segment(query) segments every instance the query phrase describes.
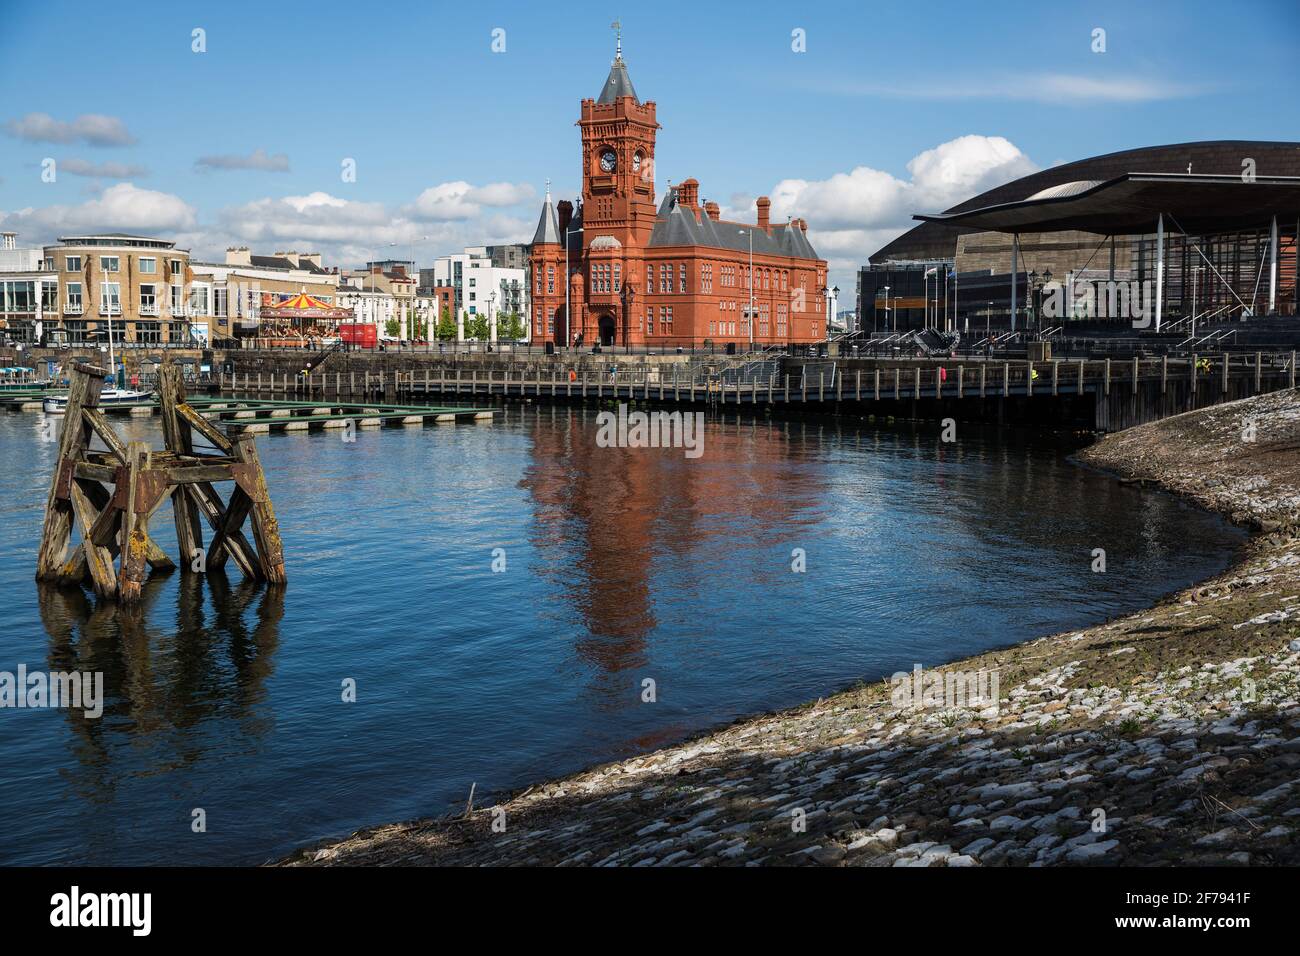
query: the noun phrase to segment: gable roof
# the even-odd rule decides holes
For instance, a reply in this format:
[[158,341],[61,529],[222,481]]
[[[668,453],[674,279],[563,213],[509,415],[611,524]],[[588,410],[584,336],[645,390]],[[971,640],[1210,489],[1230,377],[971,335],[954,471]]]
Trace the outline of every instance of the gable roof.
[[313,261],[303,258],[296,264],[287,258],[275,256],[250,255],[250,264],[257,267],[266,268],[285,269],[303,271],[314,274],[329,274],[328,271],[316,265]]
[[752,229],[753,253],[816,260],[820,258],[802,229],[792,224],[771,224],[770,233],[753,225],[713,219],[701,210],[698,220],[695,211],[678,203],[677,188],[669,189],[660,207],[649,244],[652,248],[696,245],[748,253],[750,248],[750,233]]

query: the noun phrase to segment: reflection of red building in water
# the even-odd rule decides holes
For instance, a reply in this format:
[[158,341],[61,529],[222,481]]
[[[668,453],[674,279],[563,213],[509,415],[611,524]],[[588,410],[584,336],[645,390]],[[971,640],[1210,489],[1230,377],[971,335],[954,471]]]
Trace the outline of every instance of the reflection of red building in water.
[[788,577],[789,539],[806,540],[822,520],[820,508],[825,488],[819,456],[801,451],[813,441],[804,430],[769,422],[745,426],[709,423],[703,459],[687,459],[680,448],[606,448],[597,444],[594,418],[580,410],[553,406],[528,414],[531,460],[521,483],[535,503],[532,542],[539,552],[536,572],[556,582],[585,631],[573,635],[578,656],[607,674],[644,665],[650,638],[666,622],[669,641],[694,638],[690,632],[691,606],[708,603],[716,611],[732,598],[718,593],[720,583],[738,575],[755,587],[771,587],[775,578]]
[[[654,179],[656,103],[639,101],[621,55],[621,44],[599,99],[582,101],[580,121],[583,167],[581,203],[576,210],[567,200],[553,206],[548,189],[531,252],[534,339],[565,343],[565,240],[569,240],[570,342],[628,345],[673,345],[704,341],[771,344],[812,342],[824,339],[824,292],[827,266],[809,243],[804,219],[776,225],[769,221],[770,199],[758,198],[756,226],[721,220],[717,203],[700,201],[698,181],[690,178],[669,189],[656,210]],[[749,328],[751,242],[753,277],[753,330]]]

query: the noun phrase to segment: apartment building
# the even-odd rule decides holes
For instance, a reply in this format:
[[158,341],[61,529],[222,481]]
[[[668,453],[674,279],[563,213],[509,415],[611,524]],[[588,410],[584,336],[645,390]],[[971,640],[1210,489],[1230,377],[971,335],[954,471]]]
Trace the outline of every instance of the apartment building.
[[408,339],[414,338],[414,321],[417,317],[417,279],[407,270],[407,264],[394,262],[382,263],[377,262],[362,270],[345,270],[342,274],[339,291],[340,305],[353,309],[357,322],[375,324],[381,337]]
[[[189,252],[166,240],[122,233],[59,237],[57,245],[43,246],[41,323],[47,335],[58,328],[71,344],[107,344],[110,327],[114,343],[171,344],[193,343],[194,338],[187,319],[187,300],[189,293]],[[51,279],[56,288],[53,301],[48,300]]]
[[35,343],[44,338],[46,327],[57,327],[58,276],[47,270],[42,250],[38,248],[20,248],[17,243],[17,233],[4,231],[0,236],[0,334],[15,342]]
[[422,284],[429,290],[448,288],[452,290],[454,315],[490,315],[517,314],[526,319],[529,310],[527,272],[524,267],[503,267],[495,264],[488,246],[466,247],[462,253],[437,257],[431,269],[421,270]]
[[321,254],[279,250],[270,256],[253,254],[248,247],[232,247],[227,249],[224,263],[191,262],[191,313],[196,332],[202,331],[209,341],[255,336],[259,330],[260,308],[273,306],[286,299],[303,292],[332,305],[339,299],[340,274],[322,267]]

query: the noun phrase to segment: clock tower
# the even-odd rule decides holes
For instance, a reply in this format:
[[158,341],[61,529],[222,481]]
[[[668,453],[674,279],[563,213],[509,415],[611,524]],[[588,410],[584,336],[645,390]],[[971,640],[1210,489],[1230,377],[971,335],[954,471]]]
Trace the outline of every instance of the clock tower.
[[548,189],[530,252],[530,315],[533,340],[571,348],[693,347],[702,341],[746,346],[822,342],[825,326],[826,260],[821,260],[807,238],[807,223],[800,217],[777,225],[770,222],[770,200],[758,197],[756,223],[723,220],[717,202],[701,201],[698,181],[687,177],[656,201],[656,103],[639,99],[622,55],[621,32],[608,76],[597,98],[582,99],[578,121],[581,143],[581,205],[575,209],[567,200],[553,205]]
[[612,236],[626,249],[635,249],[648,243],[655,221],[654,159],[657,124],[655,102],[643,102],[638,99],[622,56],[620,36],[608,78],[598,98],[582,100],[580,120],[583,166],[582,189],[583,246],[602,236]]

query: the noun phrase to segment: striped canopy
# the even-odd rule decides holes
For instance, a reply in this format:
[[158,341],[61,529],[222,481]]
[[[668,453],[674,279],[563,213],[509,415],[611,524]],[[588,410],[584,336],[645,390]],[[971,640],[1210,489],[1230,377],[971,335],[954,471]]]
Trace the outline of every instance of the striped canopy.
[[328,310],[333,307],[322,301],[308,294],[304,291],[280,303],[277,307],[283,309],[305,310],[314,309]]
[[304,291],[272,306],[265,306],[260,310],[261,318],[298,320],[323,318],[336,319],[351,317],[351,310],[330,305]]

